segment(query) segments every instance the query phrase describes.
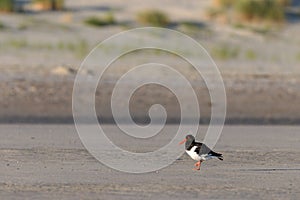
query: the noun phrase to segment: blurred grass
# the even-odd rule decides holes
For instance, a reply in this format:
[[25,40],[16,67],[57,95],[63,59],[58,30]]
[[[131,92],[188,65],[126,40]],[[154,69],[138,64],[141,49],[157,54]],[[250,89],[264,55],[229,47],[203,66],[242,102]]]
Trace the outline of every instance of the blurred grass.
[[6,29],[4,28],[6,27],[4,23],[0,21],[0,30]]
[[283,21],[285,17],[284,14],[284,7],[280,5],[277,1],[273,0],[240,0],[235,3],[234,7],[236,12],[242,20],[249,21],[249,22],[254,21],[259,21],[264,20],[278,23]]
[[136,18],[139,23],[146,25],[154,26],[159,27],[163,27],[167,26],[170,22],[169,17],[163,12],[159,10],[145,10],[138,13],[137,14]]
[[63,41],[58,42],[55,46],[55,49],[62,51],[67,51],[72,52],[75,56],[79,58],[83,58],[88,53],[89,47],[89,46],[86,40],[82,39],[80,39],[76,42],[61,42]]
[[193,31],[197,30],[201,30],[207,27],[206,26],[204,23],[202,23],[191,21],[184,21],[180,23],[179,22],[179,26],[181,26],[185,28],[186,29]]
[[65,42],[67,41],[60,41],[56,43],[38,43],[30,42],[25,39],[17,39],[13,38],[15,39],[8,39],[0,44],[0,49],[6,50],[11,48],[17,50],[24,49],[28,50],[45,51],[43,50],[49,51],[64,52],[68,52],[72,53],[75,57],[80,58],[84,58],[82,57],[86,56],[89,51],[89,45],[87,41],[83,39],[79,39],[75,42],[71,41]]
[[89,50],[89,46],[86,40],[82,39],[77,43],[77,47],[75,53],[76,51],[76,56],[80,58],[82,58],[86,56],[88,54]]
[[12,40],[8,40],[6,44],[7,45],[10,47],[12,47],[18,49],[23,48],[27,48],[29,45],[26,39],[10,39]]
[[226,44],[221,45],[216,47],[213,47],[211,51],[211,55],[214,56],[212,57],[220,60],[227,60],[237,58],[239,55],[239,48],[237,47],[233,47]]
[[13,11],[13,0],[0,0],[0,11],[5,12],[9,12]]
[[257,59],[257,55],[256,52],[251,49],[248,49],[245,53],[246,58],[249,60],[253,60]]
[[269,22],[276,24],[281,23],[285,21],[285,7],[291,4],[291,0],[214,0],[213,6],[207,11],[208,16],[213,19],[222,19],[223,22],[230,23],[232,22],[237,23],[262,23]]
[[203,37],[207,38],[212,36],[212,31],[207,24],[202,22],[188,21],[187,21],[178,22],[178,23],[176,27],[176,31],[177,30],[184,33],[189,35],[195,38],[202,37],[203,39]]
[[300,61],[300,53],[299,51],[296,55],[297,62],[298,61]]
[[28,23],[23,21],[24,22],[20,22],[17,27],[18,30],[25,30],[29,28],[29,24]]
[[116,24],[116,21],[114,16],[113,13],[107,13],[105,16],[101,17],[93,16],[89,17],[84,20],[84,23],[91,26],[100,27],[109,25],[113,25]]

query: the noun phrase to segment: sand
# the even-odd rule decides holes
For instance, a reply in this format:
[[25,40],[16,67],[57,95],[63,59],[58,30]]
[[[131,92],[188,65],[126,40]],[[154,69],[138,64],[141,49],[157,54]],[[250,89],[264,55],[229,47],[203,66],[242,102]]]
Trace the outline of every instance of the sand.
[[[1,22],[5,26],[0,31],[0,160],[0,199],[190,199],[299,199],[300,191],[299,126],[281,126],[285,124],[300,124],[299,51],[299,26],[297,21],[270,30],[266,33],[259,33],[209,21],[205,15],[210,1],[185,0],[175,1],[143,1],[133,0],[129,3],[121,0],[89,1],[76,1],[66,0],[67,10],[60,12],[52,12],[21,14],[1,14]],[[186,154],[166,168],[145,174],[129,174],[111,169],[100,163],[83,147],[73,124],[72,109],[72,95],[74,80],[80,64],[91,49],[101,41],[124,30],[145,26],[136,22],[137,13],[150,8],[159,8],[169,15],[174,29],[185,33],[192,37],[206,48],[216,62],[223,77],[227,95],[227,124],[256,124],[252,126],[227,125],[214,150],[224,154],[224,161],[212,160],[204,163],[200,172],[193,170],[193,162]],[[120,59],[112,71],[112,76],[106,76],[106,82],[96,93],[96,109],[102,121],[111,123],[110,96],[116,78],[126,72],[126,67],[148,62],[161,62],[170,61],[170,66],[176,68],[191,81],[196,92],[201,110],[201,124],[207,124],[210,116],[211,103],[205,86],[190,67],[177,60],[155,52],[154,56],[146,52],[142,54],[133,54],[124,60]],[[162,87],[142,87],[132,98],[131,114],[138,122],[148,122],[147,113],[150,105],[160,102],[167,109],[170,123],[164,131],[172,134],[176,129],[179,111],[175,97]],[[118,129],[110,123],[103,126],[118,146],[127,150],[137,152],[145,152],[159,148],[171,139],[163,134],[150,139],[141,145],[134,145],[137,141],[120,134]],[[111,11],[117,20],[117,25],[101,27],[92,27],[82,22],[90,16],[102,16]],[[222,51],[238,51],[227,58],[222,56]],[[94,76],[93,72],[86,71],[87,80]],[[115,47],[108,47],[106,52],[111,53]],[[274,124],[271,126],[257,126],[257,124]],[[203,139],[202,131],[197,139]],[[207,126],[201,125],[201,130],[205,130]],[[194,25],[185,27],[186,22]],[[117,49],[127,45],[122,44]]]
[[[3,73],[3,78],[0,82],[0,93],[1,97],[0,102],[0,121],[5,123],[10,122],[51,123],[68,123],[73,121],[72,110],[72,96],[75,74],[63,75],[54,75],[49,72],[40,73],[32,70],[33,78],[25,73]],[[298,86],[300,79],[295,76],[239,76],[241,75],[231,76],[223,76],[227,99],[227,108],[226,123],[267,124],[297,124],[300,120],[300,109],[299,105],[300,91]],[[144,86],[135,92],[130,101],[130,110],[133,117],[140,122],[146,122],[148,119],[148,111],[151,105],[159,103],[165,107],[169,117],[168,121],[171,123],[177,123],[180,119],[180,108],[176,97],[169,91],[162,87],[154,86]],[[107,79],[108,81],[98,87],[96,94],[96,110],[102,121],[109,122],[113,121],[112,115],[110,107],[111,95],[114,87],[115,79]],[[211,102],[208,91],[203,82],[200,80],[193,83],[194,91],[196,92],[201,113],[201,122],[205,123],[209,122],[211,109]],[[126,89],[131,83],[122,86]]]
[[[95,0],[81,1],[66,0],[66,11],[54,12],[42,12],[22,14],[1,14],[1,21],[5,26],[0,32],[0,108],[0,121],[5,123],[10,122],[55,122],[59,123],[72,122],[72,94],[75,75],[81,63],[90,50],[100,42],[113,35],[132,28],[143,27],[136,20],[137,13],[146,9],[159,8],[168,14],[174,26],[168,27],[187,34],[201,44],[211,55],[218,66],[224,80],[227,96],[227,123],[239,123],[264,124],[268,123],[295,124],[300,123],[300,113],[299,100],[300,96],[299,83],[299,27],[297,23],[288,23],[266,34],[255,33],[245,29],[238,29],[231,26],[210,21],[205,16],[205,12],[210,5],[209,1],[200,1],[195,0],[185,1],[141,1],[134,0],[129,3],[119,0],[107,0],[99,2]],[[208,123],[210,116],[211,103],[203,80],[197,79],[191,67],[179,59],[166,54],[156,52],[152,54],[145,52],[143,53],[134,53],[123,59],[119,59],[112,68],[110,72],[114,76],[119,77],[126,72],[126,68],[150,62],[166,63],[180,71],[192,83],[197,94],[201,111],[201,122]],[[174,96],[167,91],[160,88],[145,87],[136,94],[132,100],[132,115],[140,122],[146,121],[149,105],[160,103],[167,108],[171,123],[178,122],[178,105]],[[108,110],[113,84],[117,79],[112,79],[108,74],[107,82],[96,94],[96,108],[105,122],[112,122],[111,110]],[[85,24],[84,20],[91,16],[102,16],[111,11],[119,23],[112,26],[92,27]],[[118,46],[107,46],[107,56],[115,50],[128,46],[125,41]],[[193,27],[182,29],[184,22],[194,23]],[[88,71],[86,79],[95,78],[93,72]],[[229,54],[229,58],[222,58],[222,51]],[[230,55],[232,51],[238,51],[237,55]],[[187,51],[188,55],[193,57],[193,52]],[[161,7],[162,3],[169,6]]]
[[[299,151],[299,126],[226,126],[215,150],[224,153],[224,161],[211,160],[204,163],[200,171],[192,170],[194,162],[186,154],[169,166],[159,171],[143,174],[129,174],[111,169],[98,162],[85,150],[80,141],[73,125],[42,125],[19,124],[9,125],[1,124],[0,129],[0,196],[4,199],[112,199],[298,199],[300,195],[299,184],[300,166]],[[132,140],[114,138],[119,142],[122,147],[134,148],[131,144]],[[165,136],[160,134],[160,140],[150,146],[140,147],[144,149],[156,146],[167,141]],[[105,129],[113,134],[117,132],[116,128],[110,125],[104,125]],[[167,126],[171,130],[175,130],[177,126]]]

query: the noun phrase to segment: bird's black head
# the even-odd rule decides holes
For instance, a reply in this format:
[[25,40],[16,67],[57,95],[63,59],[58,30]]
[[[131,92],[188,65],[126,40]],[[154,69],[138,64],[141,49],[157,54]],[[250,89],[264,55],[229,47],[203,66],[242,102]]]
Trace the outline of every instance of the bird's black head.
[[185,143],[185,148],[188,149],[195,141],[195,137],[192,135],[187,135],[185,139],[181,142],[178,144],[182,144]]
[[195,141],[195,137],[192,135],[187,135],[186,137],[185,148],[188,149]]
[[186,138],[187,141],[194,141],[195,139],[196,138],[192,135],[187,135]]

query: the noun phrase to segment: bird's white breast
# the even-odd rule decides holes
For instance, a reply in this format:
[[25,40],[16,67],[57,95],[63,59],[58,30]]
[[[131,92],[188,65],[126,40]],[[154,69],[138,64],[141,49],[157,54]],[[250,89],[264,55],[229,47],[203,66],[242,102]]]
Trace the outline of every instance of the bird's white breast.
[[193,160],[200,161],[201,158],[200,157],[195,151],[195,149],[198,147],[196,146],[192,147],[190,150],[186,150],[186,152]]
[[196,146],[192,147],[190,150],[186,150],[186,152],[193,160],[200,161],[200,160],[202,161],[209,160],[213,158],[214,157],[208,154],[204,154],[200,155],[195,152],[195,151],[197,147],[198,146]]

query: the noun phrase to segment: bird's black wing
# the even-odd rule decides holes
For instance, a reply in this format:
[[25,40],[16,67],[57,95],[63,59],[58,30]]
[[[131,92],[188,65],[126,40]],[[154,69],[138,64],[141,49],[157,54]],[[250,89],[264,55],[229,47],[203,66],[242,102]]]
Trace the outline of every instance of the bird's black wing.
[[206,145],[202,143],[198,142],[194,142],[196,143],[194,145],[198,147],[195,149],[195,152],[200,155],[205,154],[210,154],[208,153],[212,152],[210,148]]
[[194,145],[198,147],[195,150],[196,153],[200,155],[204,154],[208,154],[212,156],[218,157],[221,160],[223,160],[223,155],[219,153],[217,153],[213,151],[206,145],[202,143],[197,142],[196,141]]
[[217,153],[213,151],[212,151],[208,153],[212,156],[218,157],[220,160],[223,160],[223,155],[219,153]]
[[196,146],[196,147],[195,151],[198,155],[200,151],[203,144],[198,142],[196,142],[195,141],[194,146]]

